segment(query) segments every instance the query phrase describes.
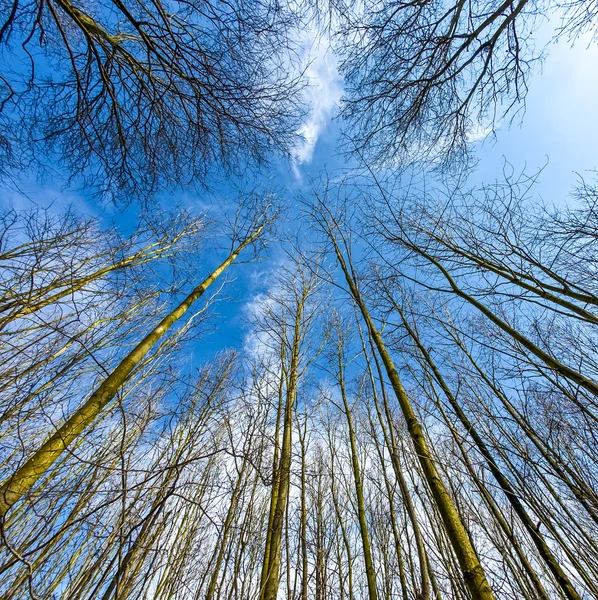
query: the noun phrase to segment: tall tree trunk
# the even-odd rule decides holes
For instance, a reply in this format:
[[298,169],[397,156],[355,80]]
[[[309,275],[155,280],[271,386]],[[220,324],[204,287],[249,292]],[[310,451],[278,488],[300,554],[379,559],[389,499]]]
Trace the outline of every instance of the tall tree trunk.
[[[330,453],[331,473],[331,495],[334,508],[341,532],[341,535],[347,556],[347,572],[348,594],[349,600],[354,600],[353,577],[353,559],[350,541],[347,530],[344,523],[343,516],[336,492],[336,480],[334,464],[336,455],[334,441],[329,430],[328,435]],[[339,565],[339,578],[341,575]]]
[[452,500],[438,472],[424,435],[423,430],[405,390],[392,360],[358,289],[357,284],[348,267],[333,232],[328,227],[329,237],[349,288],[350,293],[359,309],[374,343],[379,353],[387,373],[388,378],[395,393],[405,419],[406,424],[425,477],[441,516],[452,546],[458,559],[463,578],[474,600],[494,600],[494,595],[489,585],[483,568]]
[[338,381],[347,422],[349,436],[351,456],[351,463],[357,499],[357,503],[358,519],[363,550],[368,590],[368,595],[371,600],[377,600],[376,573],[374,568],[366,517],[365,504],[361,471],[359,464],[357,446],[351,411],[346,394],[341,342],[339,342],[337,357]]
[[260,582],[260,590],[264,591],[269,571],[270,551],[272,540],[272,526],[277,503],[280,471],[279,470],[280,436],[280,429],[283,411],[285,372],[284,366],[285,362],[285,350],[284,345],[281,345],[280,357],[281,365],[281,369],[278,393],[278,402],[274,436],[274,449],[272,463],[272,481],[270,497],[268,519],[264,552]]
[[395,309],[399,314],[405,328],[415,343],[425,362],[431,370],[443,393],[463,426],[473,440],[478,450],[485,460],[494,477],[505,494],[513,509],[528,532],[540,554],[566,597],[570,600],[581,600],[581,597],[575,589],[528,513],[508,480],[499,468],[486,444],[467,417],[451,391],[436,365],[414,329],[410,325],[403,312],[397,304],[393,302]]
[[185,300],[167,316],[130,352],[103,382],[83,405],[78,408],[56,432],[49,437],[33,455],[6,480],[0,485],[0,519],[4,517],[11,506],[26,494],[76,438],[95,420],[126,382],[133,369],[139,364],[152,348],[204,293],[209,287],[237,257],[241,251],[259,237],[264,227],[263,223],[231,252],[227,259],[187,296]]
[[306,472],[307,468],[306,461],[306,445],[307,423],[307,417],[306,417],[303,431],[298,426],[299,439],[301,447],[301,488],[300,492],[301,498],[300,531],[301,559],[301,600],[308,600],[308,563],[307,540],[307,512],[306,489]]
[[270,542],[267,572],[262,574],[263,586],[260,596],[260,600],[276,600],[278,591],[281,554],[281,545],[285,514],[290,484],[290,476],[292,452],[292,426],[299,374],[299,353],[302,334],[301,328],[305,297],[297,303],[296,309],[290,365],[287,386],[284,411],[282,440],[278,472],[278,484],[276,504],[270,529]]
[[413,529],[419,561],[421,577],[421,587],[418,597],[422,600],[428,600],[430,593],[430,582],[431,576],[428,566],[428,559],[423,537],[411,495],[406,482],[400,460],[398,444],[396,439],[395,428],[389,405],[380,365],[370,337],[370,346],[380,382],[381,392],[385,411],[386,427],[382,416],[376,390],[375,380],[367,354],[367,350],[360,330],[360,335],[364,352],[366,356],[368,373],[371,381],[374,404],[385,442],[390,454],[392,467],[399,486],[404,505]]

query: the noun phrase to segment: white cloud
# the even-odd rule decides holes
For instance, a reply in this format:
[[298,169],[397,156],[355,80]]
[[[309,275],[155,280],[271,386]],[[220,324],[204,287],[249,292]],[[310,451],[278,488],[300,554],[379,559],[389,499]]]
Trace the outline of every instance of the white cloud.
[[490,124],[485,125],[477,123],[467,134],[467,139],[469,143],[483,142],[494,130],[495,127],[497,130],[500,125],[498,122],[494,127]]
[[297,144],[293,153],[293,165],[298,175],[297,167],[312,160],[313,154],[319,137],[330,121],[340,100],[342,92],[342,79],[339,73],[337,61],[332,51],[329,39],[325,37],[319,37],[318,31],[312,30],[306,35],[302,45],[304,49],[307,66],[305,76],[308,81],[308,86],[305,92],[307,106],[309,111],[298,133],[303,137],[302,141]]

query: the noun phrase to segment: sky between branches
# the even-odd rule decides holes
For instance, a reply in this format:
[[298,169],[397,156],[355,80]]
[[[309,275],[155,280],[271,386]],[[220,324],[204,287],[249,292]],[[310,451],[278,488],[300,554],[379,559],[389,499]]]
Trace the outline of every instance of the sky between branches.
[[[598,138],[598,121],[595,117],[598,92],[596,69],[598,62],[598,48],[587,35],[572,42],[565,38],[549,45],[542,60],[531,75],[524,110],[520,110],[511,121],[502,122],[493,136],[486,131],[471,132],[477,165],[470,178],[472,184],[487,184],[502,178],[506,160],[515,173],[542,171],[534,191],[545,203],[560,205],[572,201],[569,194],[580,177],[591,178],[591,172],[598,169],[596,142]],[[287,199],[291,214],[296,213],[292,200],[325,170],[330,173],[347,167],[342,155],[341,133],[343,124],[335,115],[344,89],[338,65],[327,38],[319,37],[314,30],[301,35],[302,60],[308,84],[305,95],[308,109],[299,132],[303,136],[289,161],[277,160],[254,179],[273,187]],[[244,344],[248,335],[247,310],[268,284],[268,273],[284,260],[284,248],[276,246],[269,251],[267,260],[237,270],[229,277],[234,278],[233,285],[226,288],[226,299],[218,304],[214,333],[194,351],[194,359],[201,361],[220,349]],[[59,171],[38,181],[33,174],[24,172],[17,186],[2,189],[1,206],[23,209],[39,206],[59,212],[72,205],[79,214],[98,217],[106,223],[114,223],[124,234],[133,229],[139,210],[134,204],[122,211],[109,205],[101,206],[75,185],[65,188]],[[157,200],[164,206],[177,206],[211,210],[216,206],[221,208],[223,198],[233,198],[239,182],[223,179],[211,191],[160,195]],[[555,32],[555,24],[547,21],[536,32],[536,47],[540,50]],[[301,224],[292,217],[283,226],[291,236]]]

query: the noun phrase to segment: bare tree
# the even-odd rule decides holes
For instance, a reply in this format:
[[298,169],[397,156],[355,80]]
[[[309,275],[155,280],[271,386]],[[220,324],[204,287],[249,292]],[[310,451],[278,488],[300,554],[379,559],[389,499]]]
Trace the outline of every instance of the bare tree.
[[[307,336],[318,311],[317,302],[314,302],[318,281],[309,271],[298,265],[295,269],[283,273],[278,281],[279,289],[274,288],[270,302],[266,303],[261,317],[263,334],[267,342],[280,358],[280,396],[277,421],[277,427],[282,426],[281,439],[273,474],[270,509],[261,579],[260,598],[267,600],[275,600],[278,591],[281,556],[282,536],[290,490],[294,410],[300,378],[314,357],[306,353],[310,346]],[[280,443],[276,436],[275,445]]]
[[341,68],[347,83],[343,111],[351,126],[349,135],[358,153],[367,155],[368,160],[393,165],[400,161],[427,158],[446,160],[452,154],[466,150],[470,140],[486,135],[505,119],[523,111],[530,73],[542,54],[534,48],[533,37],[538,22],[547,14],[555,18],[560,13],[564,20],[558,34],[577,32],[595,27],[595,11],[589,1],[540,3],[527,0],[499,0],[488,2],[431,2],[384,0],[372,0],[351,11],[339,26],[339,51],[342,57]]
[[256,242],[271,220],[271,207],[268,203],[263,209],[254,212],[250,209],[235,225],[230,252],[227,258],[173,310],[125,356],[120,363],[104,380],[82,405],[78,407],[54,433],[12,474],[3,483],[0,492],[2,496],[2,506],[0,514],[3,518],[11,506],[32,488],[40,477],[49,469],[56,460],[81,433],[96,420],[103,410],[123,386],[135,368],[139,365],[154,346],[203,294],[209,287],[246,247]]
[[457,510],[439,474],[423,430],[380,333],[376,327],[359,290],[351,257],[351,247],[348,242],[347,234],[342,231],[338,218],[321,198],[316,200],[313,215],[314,221],[328,239],[343,274],[351,296],[359,310],[383,363],[399,404],[422,468],[454,550],[457,556],[465,583],[474,598],[493,598],[494,596],[486,578],[485,573]]
[[297,131],[299,70],[295,68],[290,30],[295,26],[298,17],[288,4],[263,0],[221,3],[202,0],[180,3],[109,0],[91,3],[66,0],[21,2],[17,0],[4,4],[0,19],[0,43],[3,47],[4,61],[0,83],[0,111],[4,131],[0,144],[2,164],[31,160],[28,150],[43,163],[53,156],[65,163],[71,175],[83,175],[88,185],[108,195],[127,200],[170,186],[178,187],[203,181],[217,165],[232,167],[244,162],[264,160],[274,150],[287,152]]

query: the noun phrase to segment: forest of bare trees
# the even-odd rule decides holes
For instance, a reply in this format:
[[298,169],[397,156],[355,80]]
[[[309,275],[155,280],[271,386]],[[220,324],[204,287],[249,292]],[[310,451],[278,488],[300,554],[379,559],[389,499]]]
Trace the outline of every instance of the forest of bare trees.
[[[587,600],[598,595],[598,182],[581,176],[570,199],[541,200],[535,192],[540,175],[506,168],[489,184],[471,178],[476,131],[496,132],[523,112],[541,56],[560,40],[594,39],[598,9],[592,0],[368,0],[364,2],[259,0],[6,0],[0,13],[0,217],[0,600]],[[292,190],[277,180],[277,168],[292,161],[309,108],[310,80],[304,33],[328,41],[344,85],[337,116],[343,167],[311,177]],[[95,210],[55,203],[16,202],[23,184],[57,179],[65,190],[76,189]],[[538,49],[534,36],[543,17],[553,29],[545,48]],[[191,202],[215,191],[217,202]]]

